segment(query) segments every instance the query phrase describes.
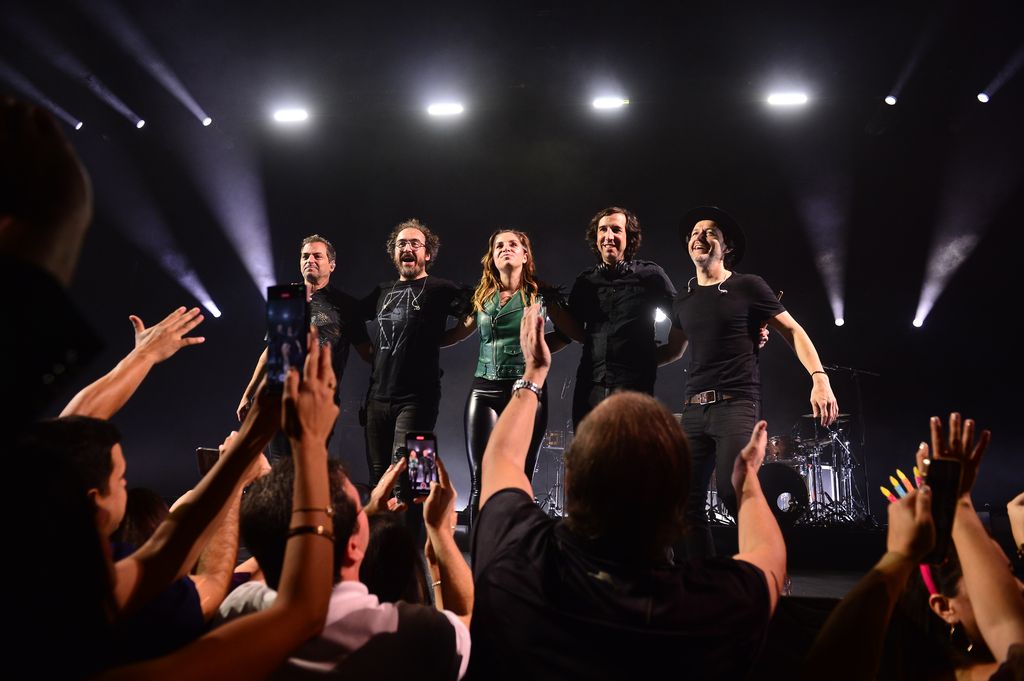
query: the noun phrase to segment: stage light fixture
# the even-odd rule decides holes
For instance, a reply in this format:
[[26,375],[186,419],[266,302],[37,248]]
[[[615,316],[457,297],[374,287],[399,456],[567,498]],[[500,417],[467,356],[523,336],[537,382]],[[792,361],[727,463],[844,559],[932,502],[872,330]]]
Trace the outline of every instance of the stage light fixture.
[[136,128],[139,129],[143,128],[145,125],[145,120],[141,119],[139,119],[136,124]]
[[202,120],[202,124],[205,128],[206,127],[210,126],[212,123],[212,118],[208,117],[207,117]]
[[804,93],[800,92],[785,92],[783,93],[773,93],[768,96],[766,101],[771,106],[801,106],[807,104],[809,100],[808,96]]
[[81,130],[83,128],[84,124],[81,120],[75,124],[74,128],[77,132],[77,130]]
[[980,103],[988,103],[990,100],[990,95],[984,92],[982,92],[977,94],[977,98]]
[[432,116],[452,116],[461,115],[464,111],[464,106],[459,102],[440,102],[431,104],[427,108],[427,113]]
[[845,325],[845,320],[841,317],[835,319],[835,324],[837,327],[841,327]]
[[605,110],[608,109],[618,109],[623,108],[629,104],[629,100],[621,97],[615,97],[604,96],[595,98],[592,102],[593,109]]
[[889,95],[884,98],[884,102],[888,105],[890,106],[894,106],[897,102],[897,100],[895,96]]
[[923,327],[923,319],[917,318],[915,318],[912,323],[914,327],[919,328]]
[[306,121],[309,117],[308,111],[301,108],[278,109],[273,115],[274,120],[280,123],[296,123]]

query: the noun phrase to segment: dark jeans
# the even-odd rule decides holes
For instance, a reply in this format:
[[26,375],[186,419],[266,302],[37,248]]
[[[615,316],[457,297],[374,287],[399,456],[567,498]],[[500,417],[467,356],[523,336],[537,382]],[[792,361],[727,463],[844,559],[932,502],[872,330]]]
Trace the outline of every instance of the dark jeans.
[[[367,460],[371,488],[375,486],[392,461],[393,454],[400,447],[404,447],[407,432],[433,432],[438,413],[438,400],[381,401],[368,398],[366,406],[366,419],[365,430],[367,446]],[[417,546],[422,546],[426,538],[422,504],[409,503],[405,515],[405,523],[413,534]]]
[[607,387],[603,385],[577,380],[573,397],[572,414],[574,430],[578,427],[581,420],[598,404],[615,392],[625,390],[631,390],[653,395],[653,386],[617,386]]
[[[467,400],[464,420],[467,454],[472,480],[472,489],[468,506],[470,513],[470,529],[478,513],[481,487],[481,462],[489,438],[500,415],[511,398],[512,381],[505,388],[492,390],[476,388],[472,389]],[[525,465],[525,472],[528,478],[532,480],[537,457],[543,442],[547,421],[548,405],[547,390],[543,390],[538,404],[533,430]]]
[[748,442],[759,411],[757,403],[748,399],[734,399],[707,405],[686,405],[682,417],[682,425],[689,441],[692,457],[692,472],[687,504],[687,519],[689,527],[684,543],[688,559],[696,559],[714,556],[715,552],[706,509],[706,496],[713,470],[716,475],[718,495],[732,514],[736,516],[736,495],[731,483],[731,476],[735,459]]

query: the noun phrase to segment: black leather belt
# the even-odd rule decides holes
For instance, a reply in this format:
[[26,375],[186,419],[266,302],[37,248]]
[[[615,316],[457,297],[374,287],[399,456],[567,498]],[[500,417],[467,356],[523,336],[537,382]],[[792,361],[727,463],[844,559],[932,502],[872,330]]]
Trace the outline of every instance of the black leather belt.
[[728,395],[715,390],[707,390],[694,395],[684,401],[684,405],[706,405],[729,400],[734,399],[735,396]]

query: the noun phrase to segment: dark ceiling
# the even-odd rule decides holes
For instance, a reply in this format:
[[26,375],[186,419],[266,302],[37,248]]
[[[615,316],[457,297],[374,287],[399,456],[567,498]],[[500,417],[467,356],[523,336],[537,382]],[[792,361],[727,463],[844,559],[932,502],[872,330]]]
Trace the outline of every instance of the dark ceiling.
[[[842,410],[863,418],[871,490],[897,465],[907,468],[930,414],[960,408],[996,431],[980,492],[984,501],[1003,502],[1024,487],[1018,407],[1021,378],[1013,287],[1022,201],[1024,73],[1009,79],[985,106],[974,98],[1024,47],[1018,3],[753,3],[592,3],[526,2],[453,6],[416,3],[264,2],[6,2],[0,33],[0,58],[86,125],[69,133],[93,175],[98,207],[72,292],[108,340],[108,351],[92,369],[99,376],[131,347],[130,312],[150,322],[195,299],[160,267],[158,249],[177,244],[224,314],[200,327],[208,341],[160,366],[117,420],[125,432],[131,482],[174,495],[193,482],[193,447],[216,444],[233,425],[233,411],[261,347],[263,301],[208,197],[213,167],[202,160],[231,158],[262,185],[278,280],[295,280],[299,239],[312,231],[328,235],[340,249],[335,283],[358,296],[393,274],[382,246],[391,225],[415,215],[438,230],[444,242],[435,274],[473,283],[491,230],[512,225],[532,233],[543,277],[566,286],[593,258],[581,237],[594,211],[615,202],[635,208],[645,229],[641,256],[660,262],[680,288],[693,273],[675,236],[678,217],[693,204],[716,203],[734,212],[748,232],[748,256],[740,269],[764,275],[811,334],[824,361],[881,373],[861,379],[861,402],[847,373],[832,376]],[[807,406],[809,383],[786,345],[775,337],[764,353],[765,411],[773,433],[787,432]],[[461,411],[473,370],[474,340],[443,352],[445,400],[437,431],[465,500],[467,496]],[[119,9],[215,121],[206,129],[106,32],[95,8]],[[920,330],[911,326],[935,234],[980,236]],[[366,389],[367,371],[353,356],[343,385],[350,409],[331,448],[361,477],[365,470],[361,434],[352,409]],[[825,241],[846,245],[839,278],[845,289],[845,327],[836,328],[815,259],[823,229]],[[83,81],[53,66],[54,44],[73,55],[148,123],[140,130],[98,99]],[[812,104],[799,112],[769,110],[764,93],[782,84],[808,90]],[[458,96],[468,108],[461,120],[439,122],[423,115],[425,103],[437,96]],[[284,102],[304,102],[313,116],[303,129],[281,130],[268,116]],[[658,396],[678,407],[684,361],[660,372]],[[596,115],[588,101],[606,90],[627,94],[630,107],[609,116]],[[578,347],[559,354],[551,383],[556,391],[574,374]],[[881,103],[908,64],[913,64],[896,107]],[[563,429],[569,402],[555,400],[549,429]]]

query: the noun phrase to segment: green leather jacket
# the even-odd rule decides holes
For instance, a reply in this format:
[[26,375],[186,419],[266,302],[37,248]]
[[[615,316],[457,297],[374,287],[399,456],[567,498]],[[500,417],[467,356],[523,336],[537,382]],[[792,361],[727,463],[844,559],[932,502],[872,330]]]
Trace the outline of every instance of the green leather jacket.
[[522,297],[519,293],[514,294],[503,307],[499,307],[500,293],[495,293],[475,315],[480,336],[480,348],[475,377],[491,380],[514,380],[523,376],[525,365],[520,344],[520,326],[524,308]]

